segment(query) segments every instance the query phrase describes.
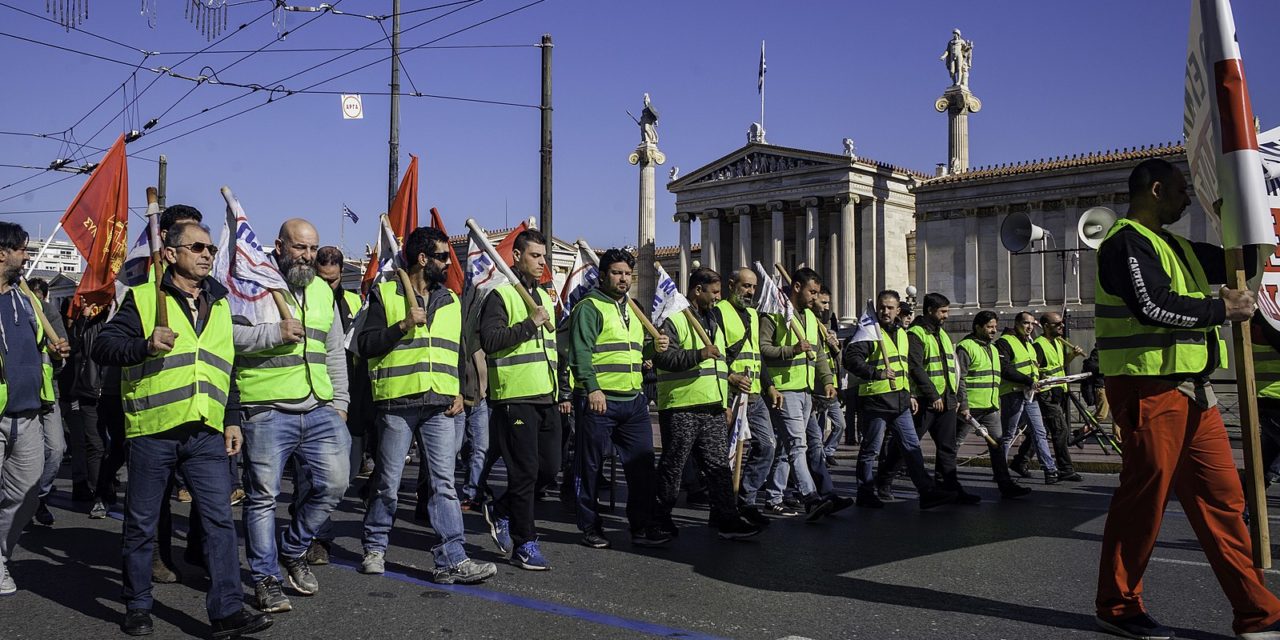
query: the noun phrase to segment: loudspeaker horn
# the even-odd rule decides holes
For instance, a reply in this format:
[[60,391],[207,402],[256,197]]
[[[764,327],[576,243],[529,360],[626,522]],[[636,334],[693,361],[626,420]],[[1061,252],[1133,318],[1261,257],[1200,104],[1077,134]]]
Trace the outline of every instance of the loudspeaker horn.
[[1013,254],[1026,249],[1031,243],[1044,240],[1049,234],[1044,228],[1033,224],[1029,216],[1021,212],[1009,214],[1002,225],[1000,233],[1002,245]]
[[1078,219],[1078,235],[1081,242],[1090,248],[1096,250],[1100,245],[1117,219],[1117,215],[1112,209],[1100,206],[1088,208]]

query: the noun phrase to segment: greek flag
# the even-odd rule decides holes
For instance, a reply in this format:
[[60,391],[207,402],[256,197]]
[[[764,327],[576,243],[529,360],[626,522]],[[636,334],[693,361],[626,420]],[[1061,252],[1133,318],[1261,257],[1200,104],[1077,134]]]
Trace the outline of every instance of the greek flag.
[[687,309],[690,305],[686,297],[680,293],[675,282],[660,265],[655,265],[657,271],[656,275],[657,280],[653,302],[652,312],[653,324],[659,327],[668,318]]
[[577,254],[559,297],[561,312],[560,319],[568,319],[572,307],[598,285],[599,279],[599,271],[594,255],[581,245],[577,245]]
[[344,203],[342,206],[342,212],[345,217],[349,219],[354,223],[358,223],[359,219],[356,213],[354,212]]
[[149,228],[145,226],[128,252],[124,263],[118,275],[118,280],[128,287],[138,286],[144,284],[148,281],[151,262],[151,256],[149,242]]

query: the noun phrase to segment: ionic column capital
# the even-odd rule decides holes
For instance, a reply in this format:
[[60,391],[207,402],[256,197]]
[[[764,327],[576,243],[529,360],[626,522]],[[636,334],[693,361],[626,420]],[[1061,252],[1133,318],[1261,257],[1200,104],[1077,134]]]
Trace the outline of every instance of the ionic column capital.
[[767,211],[774,212],[784,212],[786,208],[786,203],[783,201],[777,200],[766,202]]
[[815,197],[806,197],[801,199],[801,204],[806,208],[813,208],[820,207],[822,203],[822,198],[814,196]]
[[673,217],[673,221],[680,223],[690,223],[695,217],[693,213],[687,212],[677,212]]

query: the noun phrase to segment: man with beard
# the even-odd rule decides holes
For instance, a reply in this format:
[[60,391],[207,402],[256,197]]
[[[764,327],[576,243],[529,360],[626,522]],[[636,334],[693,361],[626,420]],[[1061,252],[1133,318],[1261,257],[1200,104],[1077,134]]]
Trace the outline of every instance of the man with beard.
[[[1056,464],[1048,444],[1047,435],[1039,405],[1032,397],[1040,388],[1040,371],[1034,354],[1032,336],[1035,319],[1031,313],[1024,311],[1015,316],[1014,328],[1006,331],[996,343],[1001,361],[1000,412],[1005,424],[1001,440],[1006,458],[1023,419],[1027,420],[1029,431],[1028,439],[1032,440],[1045,471],[1045,484],[1054,484],[1059,481]],[[1019,460],[1015,457],[1009,465],[1010,470],[1025,478],[1031,475],[1025,466],[1025,460]]]
[[413,291],[407,291],[399,278],[381,282],[370,291],[365,322],[355,339],[360,352],[368,361],[380,444],[374,481],[375,493],[364,516],[362,573],[375,575],[385,573],[385,555],[397,508],[397,498],[405,459],[415,435],[421,443],[422,471],[430,477],[429,518],[442,542],[431,549],[436,566],[431,579],[440,584],[476,584],[497,573],[494,563],[471,561],[465,553],[462,513],[454,484],[457,432],[455,419],[464,409],[460,375],[465,355],[461,344],[462,312],[457,296],[444,285],[451,253],[446,235],[438,229],[424,226],[411,232],[405,242],[403,253]]
[[[723,539],[746,538],[760,533],[761,527],[744,520],[738,513],[727,456],[728,452],[726,413],[730,399],[730,382],[737,389],[750,385],[745,374],[729,372],[723,353],[727,348],[724,331],[716,322],[713,310],[720,297],[720,275],[709,268],[698,268],[689,276],[688,288],[691,305],[689,312],[672,315],[663,322],[662,331],[674,347],[653,355],[657,371],[658,404],[663,445],[663,453],[658,466],[658,520],[665,533],[675,536],[679,533],[670,516],[680,490],[682,472],[691,453],[698,468],[706,479],[710,510],[709,523]],[[704,344],[692,324],[697,321],[711,341]]]
[[[514,271],[521,282],[501,285],[487,298],[481,315],[480,342],[486,357],[487,378],[493,418],[492,442],[500,451],[508,473],[507,490],[493,504],[484,506],[492,537],[504,555],[509,554],[513,565],[528,570],[545,570],[550,567],[541,552],[535,531],[534,512],[535,490],[553,478],[560,463],[559,369],[556,336],[549,316],[554,307],[552,299],[538,284],[544,271],[548,241],[538,230],[525,230],[514,239]],[[522,286],[539,305],[530,312],[515,287]]]
[[998,317],[993,311],[983,310],[974,317],[971,333],[958,343],[955,350],[958,382],[957,401],[958,415],[963,421],[957,437],[957,448],[971,427],[970,420],[985,428],[991,440],[987,440],[993,476],[1003,498],[1017,498],[1030,493],[1032,489],[1019,484],[1010,476],[1007,460],[999,443],[1003,433],[998,390],[1001,378],[999,354],[994,344],[998,331]]
[[[165,236],[163,258],[168,265],[158,289],[153,282],[132,288],[116,313],[94,342],[92,357],[103,365],[121,367],[121,389],[129,451],[129,476],[123,537],[123,594],[127,610],[121,629],[131,636],[152,634],[152,556],[162,504],[168,501],[169,478],[176,469],[185,477],[202,525],[203,557],[210,581],[205,604],[215,638],[236,637],[270,627],[270,615],[249,613],[243,606],[236,531],[228,497],[232,489],[226,461],[242,447],[240,428],[225,421],[234,354],[232,320],[223,285],[208,277],[216,250],[207,230],[192,221],[174,225]],[[166,304],[168,326],[156,325],[158,305]]]
[[[1067,401],[1068,386],[1065,382],[1042,387],[1037,394],[1036,399],[1055,455],[1059,481],[1081,482],[1084,478],[1074,470],[1070,452],[1071,431],[1064,408]],[[1042,377],[1048,378],[1064,376],[1067,365],[1075,358],[1084,356],[1084,352],[1076,346],[1070,354],[1066,351],[1063,336],[1064,321],[1060,313],[1048,312],[1041,315],[1040,322],[1044,333],[1033,342],[1033,349]],[[1025,469],[1026,461],[1030,456],[1032,449],[1029,439],[1024,440],[1015,458],[1016,467]]]
[[[714,313],[717,323],[723,328],[727,347],[725,352],[731,374],[736,374],[734,391],[748,394],[747,418],[752,435],[744,457],[740,491],[742,516],[756,525],[767,525],[769,519],[762,516],[756,504],[757,495],[768,476],[773,464],[776,441],[769,413],[770,408],[781,408],[782,396],[773,386],[760,354],[760,316],[753,307],[758,279],[754,271],[745,267],[734,271],[729,280],[729,296],[717,302]],[[786,516],[797,514],[779,503],[778,507]]]
[[[311,223],[297,218],[286,221],[280,228],[273,256],[290,289],[283,294],[293,318],[252,326],[237,316],[234,332],[236,350],[235,377],[244,441],[246,503],[243,510],[246,535],[246,556],[254,583],[256,607],[267,612],[291,611],[291,603],[282,590],[281,564],[285,569],[289,584],[301,595],[314,595],[320,588],[305,559],[310,544],[344,494],[349,482],[349,449],[352,442],[345,423],[349,400],[343,330],[331,288],[325,281],[316,277],[315,258],[319,248],[317,231]],[[305,482],[294,483],[300,494],[290,523],[280,532],[275,525],[275,507],[285,466],[291,458],[305,469]]]

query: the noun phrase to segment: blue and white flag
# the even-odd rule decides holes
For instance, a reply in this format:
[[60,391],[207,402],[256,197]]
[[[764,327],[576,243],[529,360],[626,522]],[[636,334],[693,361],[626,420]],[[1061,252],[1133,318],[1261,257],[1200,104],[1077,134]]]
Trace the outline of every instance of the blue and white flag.
[[666,319],[689,308],[690,304],[686,297],[679,292],[677,284],[660,265],[655,265],[657,270],[656,277],[657,281],[654,296],[651,316],[654,325],[660,327]]
[[342,206],[342,212],[345,217],[349,219],[354,223],[358,223],[359,219],[358,215],[354,212],[344,203]]
[[879,341],[881,337],[879,323],[873,300],[868,300],[865,310],[858,320],[858,324],[856,332],[849,340],[849,342],[872,342]]
[[224,195],[228,202],[225,221],[211,275],[229,289],[227,298],[232,315],[245,317],[251,324],[276,323],[281,320],[280,313],[272,298],[271,290],[288,291],[288,286],[273,260],[258,240],[238,200],[224,188]]
[[125,261],[116,278],[123,284],[128,287],[138,286],[144,284],[148,281],[151,262],[151,253],[148,239],[149,231],[148,227],[144,227],[136,240],[127,253]]
[[790,322],[794,314],[793,308],[789,299],[777,282],[771,278],[760,262],[756,261],[753,265],[759,280],[757,301],[757,312],[764,314],[782,315],[785,322]]
[[560,315],[561,320],[567,319],[573,306],[597,287],[599,280],[599,271],[595,255],[580,244],[577,247],[577,254],[559,297]]

